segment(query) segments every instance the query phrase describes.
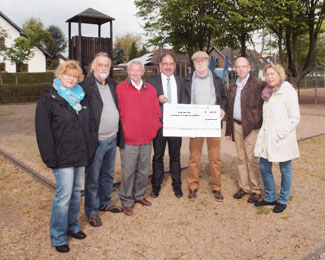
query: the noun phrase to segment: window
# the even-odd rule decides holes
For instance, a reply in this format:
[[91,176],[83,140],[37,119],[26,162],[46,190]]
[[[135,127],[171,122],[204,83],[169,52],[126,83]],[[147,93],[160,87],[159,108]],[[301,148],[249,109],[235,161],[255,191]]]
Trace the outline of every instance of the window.
[[220,62],[219,57],[218,55],[216,58],[215,56],[215,67],[219,67],[220,66]]
[[28,72],[28,64],[23,64],[20,66],[19,67],[16,63],[16,72]]
[[5,47],[5,38],[0,38],[0,50]]
[[0,63],[0,71],[3,72],[6,70],[6,64],[4,63]]

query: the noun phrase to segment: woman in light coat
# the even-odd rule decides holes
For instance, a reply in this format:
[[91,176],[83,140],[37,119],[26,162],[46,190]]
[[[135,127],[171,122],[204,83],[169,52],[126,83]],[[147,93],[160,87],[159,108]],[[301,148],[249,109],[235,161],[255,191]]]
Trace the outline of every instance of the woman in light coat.
[[[299,150],[296,137],[296,128],[300,120],[300,115],[298,97],[296,91],[289,82],[285,81],[285,72],[282,66],[278,64],[269,64],[264,69],[264,74],[268,84],[264,89],[262,93],[262,98],[264,99],[263,112],[263,123],[258,135],[254,151],[254,155],[260,158],[260,168],[265,188],[265,195],[264,199],[255,203],[255,206],[275,205],[273,212],[279,213],[285,210],[289,198],[292,181],[292,159],[299,157]],[[275,184],[272,169],[272,162],[279,162],[282,177],[281,182],[281,190],[277,201],[276,198]]]

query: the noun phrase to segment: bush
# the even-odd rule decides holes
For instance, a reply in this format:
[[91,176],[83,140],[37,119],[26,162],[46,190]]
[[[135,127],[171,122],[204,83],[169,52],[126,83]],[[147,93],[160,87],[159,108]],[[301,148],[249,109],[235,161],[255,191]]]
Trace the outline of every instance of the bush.
[[8,103],[23,102],[34,102],[38,100],[38,99],[43,93],[46,89],[52,86],[52,82],[47,84],[17,84],[19,85],[6,84],[0,85],[0,104]]
[[17,79],[17,84],[35,84],[48,83],[52,83],[55,76],[53,72],[30,73],[28,73],[30,72],[21,72],[17,73],[2,73],[2,84],[16,84],[16,77]]
[[2,80],[2,84],[15,84],[16,78],[16,73],[3,73],[1,74]]

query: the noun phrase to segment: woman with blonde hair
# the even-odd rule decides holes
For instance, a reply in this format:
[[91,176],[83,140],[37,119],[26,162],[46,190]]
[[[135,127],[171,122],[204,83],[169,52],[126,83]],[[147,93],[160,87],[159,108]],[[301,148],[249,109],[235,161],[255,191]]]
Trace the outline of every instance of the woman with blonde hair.
[[[255,203],[255,206],[275,205],[273,212],[278,213],[282,212],[286,209],[292,182],[292,159],[299,157],[299,150],[296,137],[296,128],[300,120],[300,115],[298,97],[296,91],[288,81],[285,81],[286,76],[283,67],[278,64],[268,64],[263,71],[268,84],[264,89],[262,93],[262,98],[264,99],[263,110],[263,123],[258,135],[254,151],[254,155],[260,158],[260,167],[265,189],[265,195],[264,199]],[[281,190],[278,199],[276,200],[275,184],[272,169],[272,162],[279,162],[281,174]]]
[[69,60],[57,67],[53,86],[45,91],[38,101],[36,109],[35,123],[37,142],[43,162],[53,171],[56,183],[56,193],[53,200],[50,228],[50,236],[51,242],[58,252],[68,252],[69,248],[67,244],[67,234],[77,239],[83,239],[87,236],[80,230],[80,226],[78,222],[78,217],[80,209],[80,194],[85,166],[91,161],[95,151],[96,144],[94,134],[95,128],[91,120],[87,101],[83,89],[78,84],[83,78],[83,73],[77,61]]

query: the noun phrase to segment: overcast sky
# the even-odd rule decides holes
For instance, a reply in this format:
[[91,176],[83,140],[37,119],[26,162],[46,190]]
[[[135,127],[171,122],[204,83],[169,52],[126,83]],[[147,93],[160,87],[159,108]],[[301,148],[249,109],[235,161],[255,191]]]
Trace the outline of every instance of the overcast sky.
[[[68,25],[67,20],[89,8],[92,8],[102,13],[115,18],[113,22],[113,36],[122,35],[128,32],[143,34],[144,32],[139,23],[144,24],[136,15],[137,10],[133,0],[0,0],[0,10],[10,19],[20,27],[22,27],[23,23],[29,18],[39,18],[44,24],[45,28],[52,24],[60,27],[68,38]],[[98,30],[97,25],[92,25],[82,24],[82,36],[97,36]],[[109,36],[109,23],[102,25],[102,36],[105,37]],[[72,23],[72,36],[77,34],[78,27],[77,23]]]

